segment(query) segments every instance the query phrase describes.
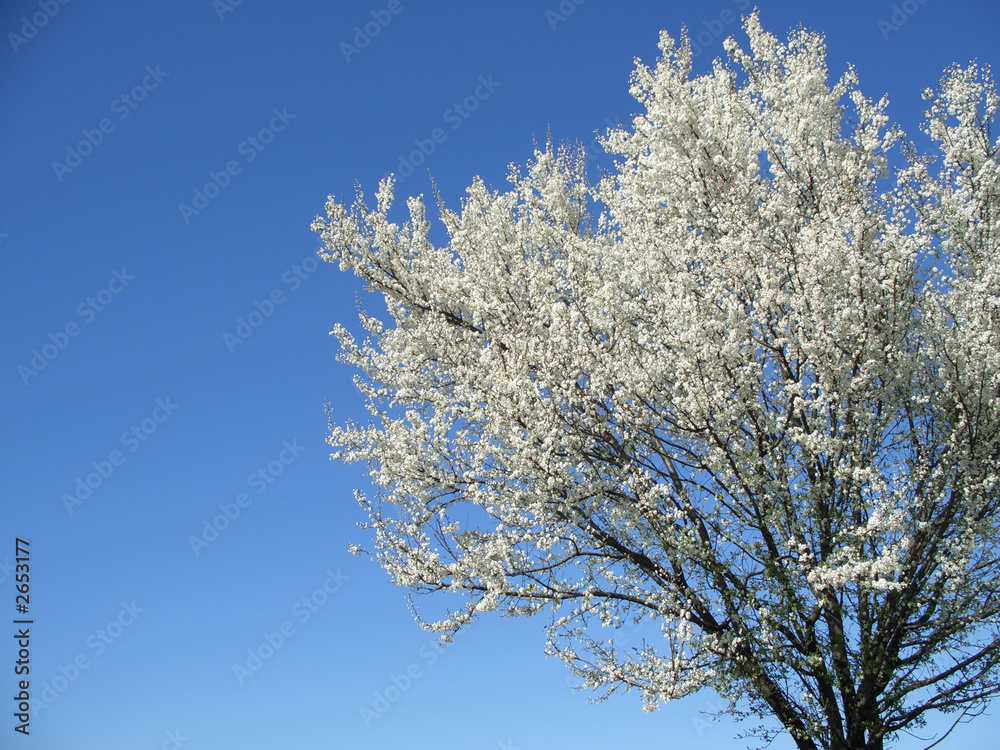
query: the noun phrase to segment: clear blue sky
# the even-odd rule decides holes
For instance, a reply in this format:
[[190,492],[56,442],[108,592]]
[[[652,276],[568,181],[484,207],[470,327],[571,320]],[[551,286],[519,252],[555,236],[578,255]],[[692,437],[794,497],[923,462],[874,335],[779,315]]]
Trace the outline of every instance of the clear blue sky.
[[[658,30],[687,26],[705,43],[696,65],[705,70],[739,22],[725,23],[750,2],[591,1],[568,2],[509,2],[189,0],[185,2],[5,0],[0,11],[0,260],[2,275],[0,563],[13,563],[16,535],[31,542],[31,699],[56,699],[32,717],[29,738],[13,733],[16,643],[7,635],[0,650],[0,747],[47,750],[429,748],[740,748],[728,722],[704,727],[699,712],[715,702],[703,694],[644,716],[638,696],[625,694],[596,707],[568,688],[563,665],[543,655],[543,621],[483,620],[438,654],[407,611],[405,597],[370,560],[350,556],[347,543],[366,540],[351,488],[367,486],[361,471],[329,462],[324,398],[338,421],[365,414],[328,333],[336,321],[354,322],[358,283],[332,266],[313,262],[318,243],[308,226],[331,192],[353,197],[355,180],[371,195],[379,178],[422,142],[433,151],[400,188],[403,193],[430,193],[427,167],[451,206],[476,174],[502,188],[508,164],[530,158],[533,139],[583,140],[637,112],[627,88],[634,57],[654,62]],[[993,0],[906,0],[891,27],[894,7],[889,1],[801,2],[759,0],[763,24],[782,36],[799,22],[826,33],[833,73],[853,61],[869,97],[890,93],[892,117],[915,134],[922,104],[919,95],[950,62],[996,62],[1000,9]],[[958,731],[943,747],[994,745],[1000,724],[994,714]],[[15,580],[0,569],[0,617],[13,629]],[[234,517],[216,536],[204,527],[224,511]],[[248,664],[248,648],[271,658]],[[355,26],[379,33],[356,41]]]

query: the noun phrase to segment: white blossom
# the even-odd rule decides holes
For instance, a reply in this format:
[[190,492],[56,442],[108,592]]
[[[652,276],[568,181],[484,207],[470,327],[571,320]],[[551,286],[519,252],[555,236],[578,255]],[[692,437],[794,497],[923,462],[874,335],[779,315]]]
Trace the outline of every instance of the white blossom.
[[[350,208],[331,198],[314,228],[324,239],[326,259],[352,271],[386,299],[388,319],[362,315],[365,341],[337,325],[342,361],[354,366],[373,421],[330,428],[335,458],[368,464],[375,497],[357,496],[370,515],[372,554],[396,582],[419,593],[439,592],[446,609],[424,623],[446,638],[487,611],[523,616],[551,608],[548,648],[600,695],[636,688],[646,709],[709,687],[739,716],[771,716],[803,747],[876,749],[931,710],[977,712],[1000,688],[1000,470],[1000,145],[991,134],[999,100],[988,68],[950,68],[927,97],[926,133],[941,147],[937,159],[922,157],[885,115],[889,100],[865,98],[853,68],[831,84],[822,36],[798,29],[783,43],[746,18],[747,51],[731,38],[710,73],[693,76],[688,38],[660,37],[661,58],[653,69],[638,63],[630,89],[645,112],[603,139],[618,168],[595,185],[588,183],[583,151],[546,145],[525,168],[512,167],[506,193],[474,180],[458,210],[439,207],[448,242],[435,246],[422,198],[409,198],[406,223],[390,221],[395,183],[383,179],[372,210],[360,195]],[[630,622],[653,625],[641,647],[619,648],[609,636]]]

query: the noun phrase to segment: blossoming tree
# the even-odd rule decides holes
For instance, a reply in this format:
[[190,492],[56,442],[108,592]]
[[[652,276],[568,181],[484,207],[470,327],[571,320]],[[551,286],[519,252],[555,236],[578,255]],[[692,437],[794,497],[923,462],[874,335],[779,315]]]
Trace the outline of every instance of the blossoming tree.
[[[374,555],[397,583],[420,593],[443,592],[444,609],[426,625],[447,637],[485,611],[524,616],[551,608],[548,648],[601,697],[621,688],[641,690],[647,708],[710,687],[765,740],[786,730],[800,749],[880,749],[902,730],[919,726],[931,711],[973,717],[1000,688],[1000,162],[991,130],[999,101],[987,68],[949,68],[929,100],[925,133],[941,147],[936,159],[924,158],[886,118],[886,102],[863,97],[852,69],[830,85],[822,36],[799,29],[782,44],[751,16],[745,21],[749,52],[730,39],[709,74],[693,76],[689,43],[662,33],[657,67],[637,66],[631,91],[646,112],[603,140],[618,169],[595,186],[588,183],[583,152],[548,146],[500,193],[475,180],[457,213],[440,206],[448,243],[434,246],[422,199],[410,198],[406,223],[389,221],[394,181],[383,180],[373,209],[359,196],[351,208],[331,199],[314,226],[326,244],[325,258],[351,270],[385,298],[392,321],[362,314],[366,341],[338,326],[342,360],[354,366],[374,422],[331,427],[336,458],[367,463],[377,493],[358,498],[370,514]],[[656,634],[637,648],[615,648],[613,632],[629,621],[652,623]]]

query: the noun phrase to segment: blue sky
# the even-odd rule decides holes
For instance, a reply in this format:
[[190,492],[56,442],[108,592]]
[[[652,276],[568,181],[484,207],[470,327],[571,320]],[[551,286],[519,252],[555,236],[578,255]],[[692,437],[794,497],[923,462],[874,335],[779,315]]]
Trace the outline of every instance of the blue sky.
[[[418,0],[313,2],[7,0],[0,11],[0,256],[2,283],[0,563],[13,563],[15,536],[31,541],[31,700],[47,702],[31,719],[29,738],[12,731],[15,645],[8,636],[0,650],[0,746],[52,750],[421,748],[742,748],[730,723],[707,724],[699,712],[715,707],[713,695],[699,695],[645,716],[634,693],[594,706],[568,687],[563,665],[543,655],[543,620],[484,619],[441,652],[411,618],[404,596],[369,559],[350,556],[347,544],[366,540],[351,489],[367,486],[361,470],[328,461],[326,399],[337,422],[366,416],[348,370],[335,362],[334,323],[354,323],[360,284],[314,257],[319,243],[308,227],[330,193],[352,198],[356,180],[370,196],[387,170],[407,171],[420,143],[429,153],[398,192],[430,194],[429,168],[445,201],[454,207],[475,174],[502,188],[509,163],[528,160],[534,140],[583,140],[637,112],[627,87],[635,56],[654,63],[658,30],[688,25],[700,47],[698,70],[706,70],[750,1],[422,2]],[[810,2],[759,0],[762,23],[780,36],[799,23],[826,33],[833,74],[854,62],[869,97],[889,92],[893,119],[915,135],[922,105],[919,95],[951,62],[996,62],[1000,7],[993,0]],[[955,733],[942,747],[990,745],[1000,728],[996,712]],[[14,578],[0,569],[0,611],[14,619]],[[900,749],[927,745],[904,737]]]

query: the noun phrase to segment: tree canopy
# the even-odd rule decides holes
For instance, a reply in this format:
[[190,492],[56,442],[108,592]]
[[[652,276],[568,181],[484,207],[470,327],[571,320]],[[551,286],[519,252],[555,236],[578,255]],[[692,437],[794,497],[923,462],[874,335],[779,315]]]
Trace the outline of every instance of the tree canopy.
[[[363,313],[364,341],[338,325],[342,361],[353,366],[373,420],[330,427],[335,458],[368,464],[375,496],[356,494],[370,516],[371,552],[395,582],[417,593],[439,592],[445,610],[424,624],[447,637],[486,611],[522,616],[550,609],[548,649],[601,697],[623,688],[640,690],[647,709],[708,687],[724,698],[737,716],[764,719],[747,730],[766,740],[786,730],[801,749],[878,749],[934,711],[972,717],[1000,690],[1000,163],[992,130],[999,98],[984,66],[951,67],[929,91],[924,131],[938,152],[926,157],[886,115],[888,101],[865,98],[852,67],[831,85],[822,35],[799,28],[784,42],[763,30],[755,13],[745,20],[748,52],[730,38],[708,74],[693,75],[689,39],[660,34],[661,58],[653,69],[637,63],[630,90],[645,112],[602,139],[617,168],[592,185],[582,149],[546,145],[524,169],[511,167],[509,191],[495,191],[476,178],[456,212],[438,203],[448,242],[436,247],[422,198],[408,199],[409,220],[392,222],[393,178],[382,180],[374,209],[360,195],[351,207],[331,198],[313,227],[325,240],[325,259],[349,269],[385,298],[389,320]],[[660,634],[635,648],[616,648],[611,633],[629,621],[654,623]]]

